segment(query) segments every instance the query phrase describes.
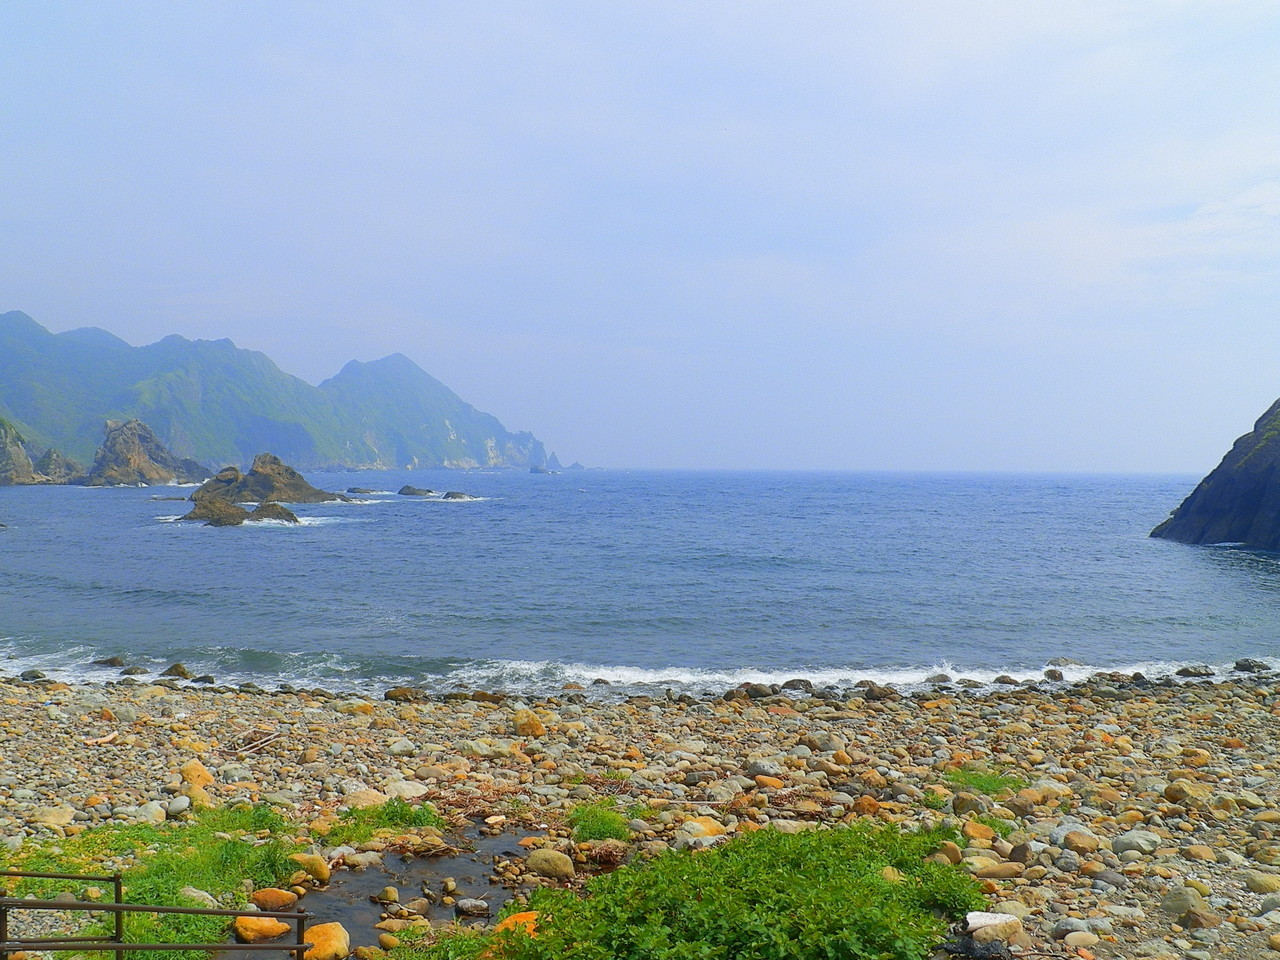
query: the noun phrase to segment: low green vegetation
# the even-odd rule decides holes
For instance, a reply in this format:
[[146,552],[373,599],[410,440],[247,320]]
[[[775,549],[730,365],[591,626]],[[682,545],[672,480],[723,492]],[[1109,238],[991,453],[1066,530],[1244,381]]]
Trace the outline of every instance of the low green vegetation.
[[850,828],[785,834],[765,829],[701,853],[669,852],[639,866],[625,867],[589,881],[583,898],[568,890],[538,889],[524,909],[538,912],[536,936],[512,930],[484,936],[464,931],[431,944],[407,943],[393,951],[393,960],[472,960],[484,956],[515,960],[622,960],[693,960],[697,958],[755,958],[773,960],[923,960],[943,937],[948,920],[982,906],[983,899],[974,880],[945,864],[924,860],[950,833],[940,830],[902,833],[893,828],[858,823]]
[[976,765],[967,765],[946,774],[946,779],[954,786],[990,796],[995,796],[1016,792],[1028,786],[1026,781],[1016,776]]
[[417,827],[432,827],[443,829],[447,824],[429,804],[414,806],[399,798],[394,798],[384,804],[356,809],[348,809],[342,813],[337,824],[326,834],[326,841],[331,845],[360,843],[370,839],[381,829],[402,831]]
[[947,797],[943,794],[938,792],[926,791],[920,799],[921,805],[929,809],[936,810],[941,810],[945,808],[947,801]]
[[610,839],[626,841],[630,838],[631,832],[622,813],[612,807],[602,803],[581,804],[573,808],[566,819],[573,831],[575,839],[581,842]]
[[[122,870],[126,902],[170,906],[207,906],[180,892],[190,886],[216,897],[224,906],[233,907],[245,903],[242,881],[248,877],[257,886],[274,885],[286,880],[299,867],[289,856],[296,851],[287,822],[267,806],[206,810],[186,824],[104,825],[54,843],[26,846],[0,863],[5,868],[32,872],[105,873],[103,862],[120,859],[130,864]],[[203,916],[128,914],[125,920],[126,942],[217,942],[226,938],[227,918]],[[16,896],[43,897],[67,890],[78,897],[94,896],[93,883],[70,881],[22,880],[13,884]],[[108,917],[93,921],[86,934],[108,933],[114,921]],[[98,898],[111,898],[110,885],[98,883]],[[124,956],[138,960],[151,955],[138,951]],[[203,954],[182,954],[192,960]]]

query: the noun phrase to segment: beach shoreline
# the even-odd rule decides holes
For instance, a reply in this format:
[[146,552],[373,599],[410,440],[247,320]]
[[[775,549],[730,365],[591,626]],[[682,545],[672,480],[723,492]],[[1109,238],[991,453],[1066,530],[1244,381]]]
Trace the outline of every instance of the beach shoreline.
[[[502,816],[557,824],[574,805],[598,802],[648,810],[648,830],[635,833],[633,849],[706,845],[752,829],[806,830],[867,818],[910,825],[946,820],[965,830],[961,864],[983,882],[997,910],[1019,918],[1028,942],[1054,951],[1084,949],[1099,957],[1266,956],[1270,936],[1280,928],[1280,691],[1269,675],[1165,685],[1100,678],[1057,690],[920,692],[906,697],[881,687],[841,702],[808,697],[803,690],[745,691],[716,699],[636,697],[611,702],[564,690],[537,699],[486,693],[374,699],[319,691],[270,692],[151,682],[100,684],[0,680],[0,841],[8,848],[104,823],[183,816],[181,766],[197,759],[211,772],[211,803],[267,802],[302,824],[357,802],[399,797],[463,817]],[[985,773],[1010,786],[985,793],[969,775]]]

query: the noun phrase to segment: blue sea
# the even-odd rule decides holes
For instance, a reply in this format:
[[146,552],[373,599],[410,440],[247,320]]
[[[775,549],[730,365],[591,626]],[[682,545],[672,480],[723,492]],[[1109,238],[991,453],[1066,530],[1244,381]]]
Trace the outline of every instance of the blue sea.
[[[1116,668],[1164,675],[1187,663],[1227,664],[1244,655],[1280,662],[1280,557],[1224,547],[1192,547],[1148,539],[1147,534],[1195,485],[1194,476],[1143,476],[577,471],[563,473],[417,471],[309,475],[326,489],[372,488],[356,502],[298,506],[300,527],[272,523],[217,529],[174,521],[188,505],[157,498],[189,495],[181,488],[14,487],[0,493],[0,669],[9,676],[33,667],[65,679],[108,679],[119,671],[90,664],[109,655],[152,669],[177,661],[226,683],[248,680],[377,692],[391,685],[547,693],[571,681],[598,692],[720,691],[744,681],[780,682],[796,677],[843,687],[862,679],[911,685],[938,671],[986,682],[1000,673],[1037,678],[1052,658],[1071,658],[1068,678]],[[408,498],[393,493],[404,484],[470,493],[471,501]]]

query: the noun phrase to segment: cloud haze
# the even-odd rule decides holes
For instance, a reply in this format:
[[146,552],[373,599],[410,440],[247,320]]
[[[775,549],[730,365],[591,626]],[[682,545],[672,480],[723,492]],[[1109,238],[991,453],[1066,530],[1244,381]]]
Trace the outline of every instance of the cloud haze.
[[608,465],[938,469],[1207,470],[1280,392],[1280,281],[1280,13],[1272,3],[556,3],[415,5],[392,3],[10,3],[0,10],[0,309],[23,309],[54,330],[98,324],[138,344],[175,332],[265,350],[286,370],[317,382],[347,361],[403,352],[512,429],[532,429],[564,458]]

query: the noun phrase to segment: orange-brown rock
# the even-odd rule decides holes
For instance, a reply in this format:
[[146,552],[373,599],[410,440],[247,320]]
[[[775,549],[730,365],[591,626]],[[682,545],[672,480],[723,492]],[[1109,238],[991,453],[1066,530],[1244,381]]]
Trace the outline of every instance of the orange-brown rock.
[[198,788],[208,787],[215,782],[214,777],[199,759],[193,758],[180,765],[179,774],[184,782]]
[[250,915],[239,916],[234,922],[233,929],[237,940],[244,943],[257,943],[272,940],[282,936],[293,929],[291,925],[273,918]]
[[315,925],[306,929],[306,940],[313,946],[304,953],[304,960],[343,960],[351,954],[350,937],[348,932],[341,923],[332,922]]
[[969,839],[976,840],[991,841],[995,836],[995,830],[988,825],[975,821],[966,821],[962,827],[962,834]]
[[293,892],[277,888],[269,887],[254,891],[250,896],[250,900],[263,911],[272,912],[286,911],[293,907],[298,901],[298,896]]
[[316,854],[299,853],[291,855],[291,859],[298,863],[304,872],[311,878],[322,884],[326,883],[330,880],[331,872],[328,863],[320,856]]
[[854,812],[862,816],[874,816],[881,810],[881,804],[877,799],[869,795],[863,795],[857,796],[850,807]]
[[526,709],[520,709],[513,716],[513,727],[517,736],[538,738],[545,736],[547,731],[543,722],[533,711]]

